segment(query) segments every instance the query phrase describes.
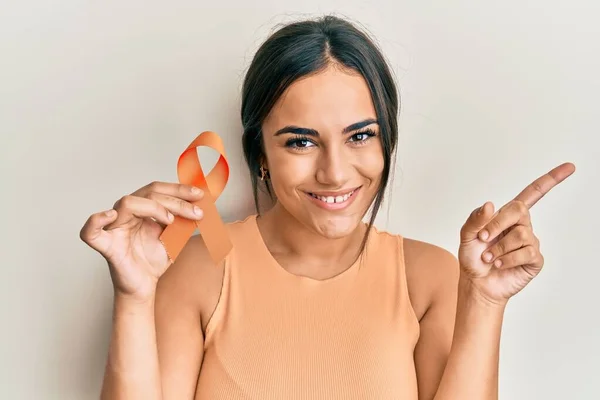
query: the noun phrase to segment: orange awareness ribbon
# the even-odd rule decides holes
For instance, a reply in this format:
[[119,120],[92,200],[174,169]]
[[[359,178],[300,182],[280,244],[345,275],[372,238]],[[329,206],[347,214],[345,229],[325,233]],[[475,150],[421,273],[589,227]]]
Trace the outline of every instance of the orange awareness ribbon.
[[[194,232],[198,228],[209,253],[214,262],[218,263],[228,254],[232,247],[228,232],[216,208],[215,201],[225,188],[229,175],[229,166],[225,156],[224,147],[221,138],[215,133],[208,130],[199,134],[179,157],[177,168],[178,179],[180,183],[201,188],[204,192],[202,199],[191,203],[203,209],[203,217],[198,221],[176,216],[173,222],[166,227],[159,238],[165,248],[170,261],[173,263]],[[207,176],[204,175],[197,153],[196,148],[201,146],[209,147],[220,153],[219,159]]]

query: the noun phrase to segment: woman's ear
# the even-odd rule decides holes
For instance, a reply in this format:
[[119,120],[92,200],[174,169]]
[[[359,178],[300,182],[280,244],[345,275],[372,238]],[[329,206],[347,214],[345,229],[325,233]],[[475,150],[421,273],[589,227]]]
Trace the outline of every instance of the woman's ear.
[[268,162],[266,157],[264,153],[262,153],[258,158],[259,165],[259,169],[261,167],[265,169],[266,170],[268,170]]

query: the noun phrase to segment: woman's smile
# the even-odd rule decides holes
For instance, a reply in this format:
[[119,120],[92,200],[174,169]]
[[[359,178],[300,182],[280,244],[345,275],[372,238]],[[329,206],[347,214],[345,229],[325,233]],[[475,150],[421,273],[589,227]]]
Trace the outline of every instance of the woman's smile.
[[326,210],[341,210],[349,207],[357,196],[362,186],[351,189],[334,192],[303,192],[312,203]]

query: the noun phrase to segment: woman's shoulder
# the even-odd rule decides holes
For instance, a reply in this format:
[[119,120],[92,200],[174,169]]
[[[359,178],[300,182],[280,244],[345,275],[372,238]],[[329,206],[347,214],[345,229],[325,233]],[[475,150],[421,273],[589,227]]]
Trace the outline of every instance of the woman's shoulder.
[[409,238],[403,238],[403,250],[408,288],[414,310],[419,319],[423,316],[431,304],[437,294],[447,290],[452,290],[458,284],[459,271],[457,258],[448,250],[440,246],[420,240]]
[[189,304],[199,312],[203,331],[206,326],[219,299],[224,273],[224,262],[215,263],[211,258],[201,235],[192,235],[186,244],[177,259],[160,279],[158,284],[163,286],[164,297],[184,297]]
[[411,267],[423,270],[433,269],[439,273],[439,268],[445,268],[456,261],[455,255],[448,250],[440,246],[427,242],[411,238],[405,237],[403,239],[403,247],[405,258],[407,263],[410,263]]
[[[380,243],[385,242],[390,245],[386,249],[387,251],[391,245],[393,251],[400,251],[404,259],[404,263],[408,273],[416,275],[425,280],[434,281],[433,276],[444,275],[447,273],[456,273],[457,260],[454,254],[442,247],[431,243],[407,237],[400,233],[393,233],[387,230],[373,226],[372,229],[375,235],[375,240]],[[392,247],[399,246],[400,248]]]
[[407,237],[400,233],[394,233],[385,229],[383,229],[373,225],[372,229],[375,235],[377,241],[388,241],[391,243],[397,243],[402,247],[399,251],[403,251],[405,258],[408,258],[411,266],[421,266],[424,261],[426,265],[430,265],[432,261],[440,260],[445,261],[455,256],[449,251],[440,246],[423,241]]
[[455,255],[448,250],[440,246],[427,242],[407,237],[400,233],[393,233],[387,230],[373,226],[372,229],[375,235],[375,240],[379,243],[384,243],[388,252],[391,246],[392,251],[399,251],[404,258],[404,263],[408,273],[419,276],[421,278],[428,281],[434,281],[433,276],[443,275],[447,273],[455,273],[457,262]]
[[[204,331],[219,301],[225,272],[225,258],[216,264],[210,256],[202,235],[198,234],[191,237],[182,251],[176,263],[169,268],[172,274],[178,276],[178,283],[173,286],[173,291],[188,290],[194,294],[191,296],[199,311],[203,330]],[[251,224],[256,215],[250,215],[224,224],[232,241],[237,242],[251,232]]]

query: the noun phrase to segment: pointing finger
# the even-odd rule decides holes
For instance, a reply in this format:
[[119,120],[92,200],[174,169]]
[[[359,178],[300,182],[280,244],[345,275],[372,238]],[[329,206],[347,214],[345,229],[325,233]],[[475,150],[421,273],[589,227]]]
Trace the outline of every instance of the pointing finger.
[[521,201],[529,208],[536,204],[539,200],[553,188],[575,172],[575,165],[571,163],[567,162],[556,167],[547,173],[540,177],[530,184],[520,193],[516,196],[514,200]]

